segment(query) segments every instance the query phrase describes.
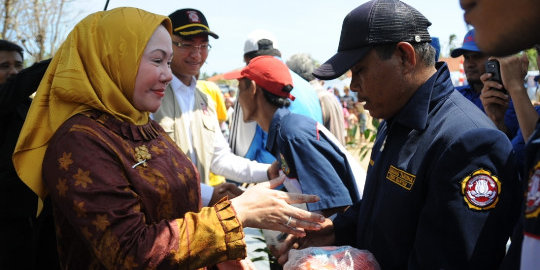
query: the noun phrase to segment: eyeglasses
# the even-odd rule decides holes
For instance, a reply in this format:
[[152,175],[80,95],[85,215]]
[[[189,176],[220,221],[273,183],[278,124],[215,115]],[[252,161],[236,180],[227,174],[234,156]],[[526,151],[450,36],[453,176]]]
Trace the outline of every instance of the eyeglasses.
[[211,47],[211,45],[207,43],[206,44],[194,45],[190,43],[185,43],[172,41],[172,44],[176,46],[181,49],[188,51],[199,51],[203,53],[210,51]]

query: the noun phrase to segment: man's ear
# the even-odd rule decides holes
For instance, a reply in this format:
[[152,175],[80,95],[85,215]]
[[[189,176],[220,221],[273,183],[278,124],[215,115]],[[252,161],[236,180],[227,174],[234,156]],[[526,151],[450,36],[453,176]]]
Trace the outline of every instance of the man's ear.
[[239,85],[240,83],[244,84],[245,88],[245,90],[243,91],[251,93],[251,95],[253,95],[256,89],[256,85],[254,81],[252,80],[248,80],[243,78],[239,80]]
[[406,42],[399,42],[396,46],[396,52],[398,55],[400,60],[400,64],[404,67],[406,71],[410,72],[415,68],[417,61],[416,57],[416,53],[413,46],[410,43]]

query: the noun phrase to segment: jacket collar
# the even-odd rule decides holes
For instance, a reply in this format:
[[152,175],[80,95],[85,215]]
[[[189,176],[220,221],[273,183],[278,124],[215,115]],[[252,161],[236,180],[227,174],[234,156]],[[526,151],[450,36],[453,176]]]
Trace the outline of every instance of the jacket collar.
[[389,122],[397,122],[412,129],[419,130],[425,129],[427,125],[429,113],[435,104],[437,104],[440,99],[445,98],[454,90],[448,69],[447,64],[443,62],[437,62],[436,67],[437,71],[421,86],[418,89],[398,114],[393,117]]
[[291,113],[288,109],[289,108],[278,108],[274,114],[273,118],[269,127],[268,136],[267,140],[266,147],[267,150],[274,155],[277,154],[277,149],[275,149],[275,142],[278,131],[280,127],[281,119],[285,116]]

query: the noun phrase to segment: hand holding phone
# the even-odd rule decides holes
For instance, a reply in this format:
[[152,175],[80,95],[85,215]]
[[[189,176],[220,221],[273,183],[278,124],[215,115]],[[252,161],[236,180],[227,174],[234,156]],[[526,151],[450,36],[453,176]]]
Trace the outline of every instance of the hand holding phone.
[[[485,65],[486,74],[487,73],[491,73],[492,76],[487,80],[498,82],[502,85],[503,85],[500,70],[500,65],[498,61],[493,59],[492,60],[488,60]],[[500,91],[506,94],[508,93],[506,89],[502,88],[503,89],[491,88]]]

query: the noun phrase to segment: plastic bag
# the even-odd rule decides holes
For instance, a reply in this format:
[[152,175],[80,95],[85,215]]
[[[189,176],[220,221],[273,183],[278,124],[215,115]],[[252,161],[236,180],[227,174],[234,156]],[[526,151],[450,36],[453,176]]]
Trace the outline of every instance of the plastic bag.
[[372,253],[366,250],[361,250],[348,246],[328,246],[326,247],[312,247],[299,250],[291,249],[289,252],[288,262],[284,266],[284,270],[305,270],[318,269],[355,270],[359,269],[366,270],[380,270],[380,267]]

